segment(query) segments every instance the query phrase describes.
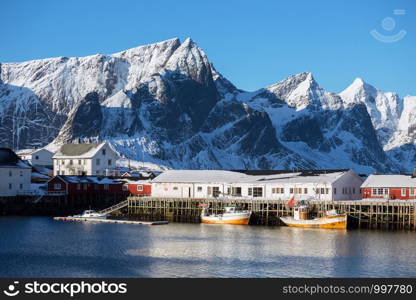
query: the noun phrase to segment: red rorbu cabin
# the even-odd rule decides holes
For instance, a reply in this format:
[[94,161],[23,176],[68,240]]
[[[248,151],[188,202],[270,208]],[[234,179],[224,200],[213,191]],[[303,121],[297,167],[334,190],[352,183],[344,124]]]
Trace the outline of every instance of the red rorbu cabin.
[[48,194],[67,195],[83,195],[87,194],[91,195],[98,194],[119,195],[123,195],[127,194],[123,187],[123,182],[118,181],[114,179],[106,177],[92,176],[71,176],[57,175],[48,181]]
[[416,199],[416,175],[370,175],[364,182],[361,187],[362,195],[362,199],[374,199],[407,200]]

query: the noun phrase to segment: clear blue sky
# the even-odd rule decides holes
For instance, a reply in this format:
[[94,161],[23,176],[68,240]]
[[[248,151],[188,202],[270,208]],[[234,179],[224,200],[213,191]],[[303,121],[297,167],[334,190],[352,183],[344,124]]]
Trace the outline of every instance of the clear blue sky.
[[[304,71],[311,71],[321,86],[329,91],[338,92],[351,83],[355,77],[361,77],[369,83],[385,91],[396,91],[402,96],[409,94],[416,95],[416,0],[371,0],[257,1],[161,1],[119,0],[115,1],[79,0],[64,1],[46,0],[26,1],[0,1],[0,62],[12,62],[58,56],[82,56],[100,53],[109,54],[129,48],[175,37],[183,39],[189,36],[203,48],[218,70],[241,89],[254,90],[276,82],[292,74]],[[369,31],[374,29],[383,35],[392,36],[402,30],[408,32],[403,39],[394,43],[383,43],[372,37]],[[406,9],[406,15],[393,15],[393,9]],[[396,22],[394,29],[390,19],[381,24],[389,16]]]

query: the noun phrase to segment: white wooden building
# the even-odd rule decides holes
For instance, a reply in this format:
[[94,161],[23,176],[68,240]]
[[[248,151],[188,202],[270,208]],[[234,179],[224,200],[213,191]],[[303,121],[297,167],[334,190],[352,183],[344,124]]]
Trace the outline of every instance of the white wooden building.
[[17,155],[23,160],[24,160],[28,161],[31,165],[36,166],[52,166],[53,164],[53,160],[52,158],[54,154],[51,152],[45,149],[23,149],[25,150],[20,150],[16,152]]
[[31,167],[22,161],[11,149],[5,148],[0,148],[0,197],[5,197],[21,195],[26,195],[31,193]]
[[161,174],[152,180],[152,197],[190,198],[227,197],[263,198],[272,199],[290,199],[294,194],[297,200],[357,200],[361,198],[360,189],[363,179],[352,170],[313,170],[293,172],[283,171],[245,171],[199,170],[169,170]]
[[116,174],[116,161],[118,157],[117,153],[111,148],[109,144],[105,142],[97,143],[86,144],[82,143],[76,144],[64,144],[53,157],[54,175],[92,175],[113,176],[117,176],[120,174]]

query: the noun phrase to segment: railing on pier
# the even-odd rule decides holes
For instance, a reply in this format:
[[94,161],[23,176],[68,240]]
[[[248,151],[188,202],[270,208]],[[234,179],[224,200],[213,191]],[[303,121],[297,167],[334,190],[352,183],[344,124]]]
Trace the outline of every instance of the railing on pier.
[[128,206],[128,200],[126,200],[112,206],[102,210],[97,213],[104,214],[109,214],[115,211],[125,207]]

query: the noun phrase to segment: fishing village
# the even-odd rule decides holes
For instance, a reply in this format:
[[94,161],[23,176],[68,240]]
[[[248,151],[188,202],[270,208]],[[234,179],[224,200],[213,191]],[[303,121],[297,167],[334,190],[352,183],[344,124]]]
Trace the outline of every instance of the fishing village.
[[351,169],[323,170],[169,170],[157,171],[116,166],[118,155],[107,142],[64,144],[55,154],[45,149],[34,149],[15,152],[7,148],[0,148],[0,215],[50,215],[57,220],[156,225],[172,222],[247,225],[287,226],[336,229],[355,228],[380,229],[405,229],[416,230],[416,174],[357,174]]

